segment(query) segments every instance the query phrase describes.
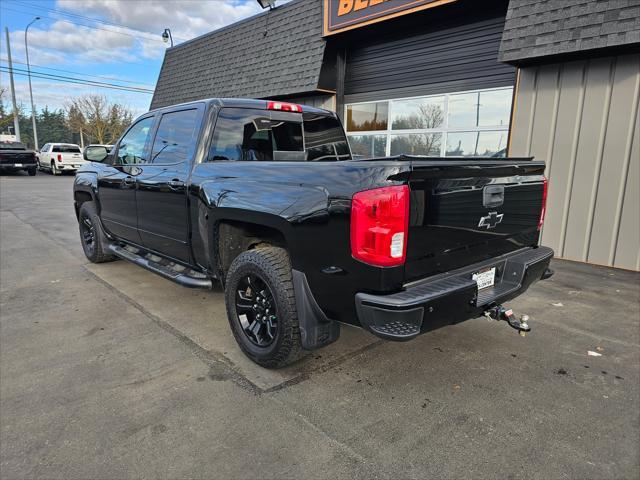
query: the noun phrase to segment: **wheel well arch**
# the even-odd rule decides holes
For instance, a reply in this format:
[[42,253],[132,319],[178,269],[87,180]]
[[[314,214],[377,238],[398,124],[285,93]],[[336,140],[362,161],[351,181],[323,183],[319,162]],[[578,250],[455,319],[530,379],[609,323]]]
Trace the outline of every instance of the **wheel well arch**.
[[234,220],[222,220],[217,223],[214,234],[214,244],[216,249],[215,256],[217,260],[217,267],[223,281],[231,264],[236,257],[243,252],[254,248],[261,244],[265,243],[283,248],[287,251],[287,243],[284,234],[276,228],[269,226]]
[[83,191],[74,191],[74,205],[76,216],[79,219],[79,212],[82,204],[88,201],[93,201],[93,197],[90,193]]

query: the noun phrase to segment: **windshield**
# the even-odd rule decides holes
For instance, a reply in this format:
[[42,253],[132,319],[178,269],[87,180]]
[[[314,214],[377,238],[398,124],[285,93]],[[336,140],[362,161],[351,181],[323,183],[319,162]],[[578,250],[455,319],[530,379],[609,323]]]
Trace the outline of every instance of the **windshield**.
[[59,153],[81,153],[80,149],[78,146],[72,145],[59,145],[58,146],[54,146],[53,145],[52,152]]
[[0,149],[3,150],[26,150],[26,146],[21,143],[17,142],[0,142]]

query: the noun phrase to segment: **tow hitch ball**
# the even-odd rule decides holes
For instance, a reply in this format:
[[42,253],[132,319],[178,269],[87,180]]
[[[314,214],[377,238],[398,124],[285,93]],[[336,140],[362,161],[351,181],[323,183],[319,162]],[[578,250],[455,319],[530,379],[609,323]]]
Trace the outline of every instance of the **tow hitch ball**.
[[529,319],[529,315],[521,315],[519,321],[516,317],[513,310],[504,308],[502,305],[498,305],[489,309],[484,312],[484,316],[490,319],[507,321],[511,327],[519,331],[519,334],[524,337],[531,329],[528,324]]

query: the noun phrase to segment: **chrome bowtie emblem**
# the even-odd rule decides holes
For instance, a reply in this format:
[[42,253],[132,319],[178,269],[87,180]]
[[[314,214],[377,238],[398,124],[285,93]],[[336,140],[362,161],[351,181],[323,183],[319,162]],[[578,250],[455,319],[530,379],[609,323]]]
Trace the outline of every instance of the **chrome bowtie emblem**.
[[478,224],[478,228],[485,227],[489,229],[495,228],[498,224],[502,222],[504,214],[499,214],[496,212],[490,212],[487,216],[481,217],[481,218]]

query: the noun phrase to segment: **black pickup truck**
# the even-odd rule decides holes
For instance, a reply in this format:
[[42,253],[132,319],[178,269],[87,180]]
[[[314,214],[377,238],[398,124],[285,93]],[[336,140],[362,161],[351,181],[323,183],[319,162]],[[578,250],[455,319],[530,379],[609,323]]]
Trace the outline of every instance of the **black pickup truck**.
[[37,172],[37,159],[35,151],[26,149],[26,146],[19,142],[12,142],[2,141],[0,144],[0,171],[13,171],[26,170],[30,176],[35,176]]
[[121,257],[187,287],[211,289],[215,280],[224,288],[229,323],[235,338],[248,357],[264,367],[277,368],[296,360],[304,351],[321,347],[338,339],[340,322],[360,326],[388,340],[409,340],[429,330],[483,315],[505,320],[522,333],[529,330],[526,319],[517,320],[502,303],[524,292],[534,282],[552,275],[549,264],[554,252],[537,244],[544,217],[547,187],[543,163],[529,158],[442,158],[402,156],[354,160],[339,119],[329,111],[284,102],[237,99],[211,99],[154,110],[137,119],[108,155],[105,147],[87,147],[84,158],[93,162],[82,167],[75,178],[74,197],[82,245],[88,260],[98,263]]

